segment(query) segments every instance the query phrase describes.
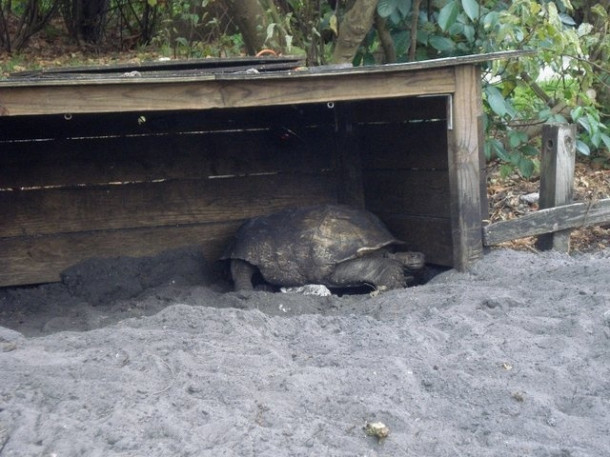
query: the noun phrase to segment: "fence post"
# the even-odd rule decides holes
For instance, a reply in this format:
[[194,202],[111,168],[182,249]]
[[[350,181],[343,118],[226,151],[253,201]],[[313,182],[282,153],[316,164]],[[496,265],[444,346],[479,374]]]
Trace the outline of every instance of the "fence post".
[[[575,166],[575,146],[576,126],[568,124],[547,124],[543,126],[542,141],[540,193],[539,204],[540,209],[550,208],[571,203],[573,196],[573,186]],[[553,249],[564,252],[569,252],[570,240],[570,230],[557,231],[559,232],[545,234],[538,237],[536,247],[541,250]]]

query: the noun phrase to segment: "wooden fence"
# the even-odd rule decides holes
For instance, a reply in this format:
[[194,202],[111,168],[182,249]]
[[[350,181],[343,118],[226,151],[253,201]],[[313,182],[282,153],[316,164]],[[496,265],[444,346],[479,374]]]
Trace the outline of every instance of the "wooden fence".
[[610,223],[610,198],[576,203],[572,202],[575,161],[575,125],[550,124],[543,127],[543,144],[541,160],[541,174],[539,210],[516,219],[494,223],[483,228],[483,245],[490,246],[516,239],[531,236],[539,236],[536,247],[541,250],[554,249],[569,252],[569,238],[571,229]]

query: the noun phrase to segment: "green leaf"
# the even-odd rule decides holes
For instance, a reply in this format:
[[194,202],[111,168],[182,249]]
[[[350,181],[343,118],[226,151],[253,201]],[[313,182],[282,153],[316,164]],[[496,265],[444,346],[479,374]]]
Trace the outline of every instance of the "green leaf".
[[514,170],[513,171],[513,166],[509,164],[502,164],[500,168],[500,174],[502,178],[506,178],[512,174],[513,174]]
[[534,162],[530,159],[523,156],[519,156],[518,166],[519,172],[524,176],[522,177],[528,178],[532,176],[535,170],[535,166]]
[[396,33],[392,33],[392,40],[393,40],[397,55],[405,54],[408,50],[410,45],[410,31],[403,30]]
[[532,157],[538,156],[539,152],[539,150],[533,146],[529,145],[526,145],[522,147],[521,150],[523,154],[529,156],[534,156]]
[[564,13],[559,13],[559,18],[564,25],[573,26],[577,25],[576,24],[575,20],[570,16]]
[[590,150],[587,144],[580,140],[577,140],[576,143],[576,150],[582,154],[588,156],[590,155]]
[[442,31],[446,31],[456,21],[459,11],[457,1],[453,0],[445,5],[440,11],[438,18],[438,24]]
[[404,19],[411,11],[412,7],[412,0],[401,0],[398,5],[398,9]]
[[434,35],[429,38],[429,44],[435,49],[441,52],[445,52],[453,50],[455,47],[454,41],[448,38]]
[[492,86],[488,86],[484,89],[487,96],[487,100],[493,112],[502,117],[506,115],[507,111],[506,104],[504,98],[501,93],[496,87]]
[[578,26],[577,31],[578,37],[581,38],[584,36],[589,35],[594,29],[593,25],[588,23],[582,23]]
[[463,33],[469,43],[473,43],[475,40],[475,27],[469,24],[465,24],[463,29]]
[[592,128],[588,118],[583,116],[578,119],[577,118],[577,123],[581,125],[588,133],[591,133]]
[[508,162],[510,159],[509,155],[501,141],[500,141],[496,139],[489,140],[489,141],[491,148],[490,148],[495,154],[498,158],[506,162]]
[[583,114],[584,110],[582,106],[577,106],[577,107],[571,110],[570,116],[571,116],[573,120],[578,120]]
[[599,148],[599,147],[601,143],[601,135],[599,131],[596,131],[590,138],[591,142],[595,148]]
[[377,13],[383,18],[388,18],[391,14],[395,12],[398,7],[399,0],[379,0],[377,7]]
[[559,114],[553,114],[548,118],[548,122],[553,122],[558,123],[567,124],[569,123],[568,121],[563,115]]
[[520,145],[526,142],[527,142],[528,138],[527,134],[524,132],[519,131],[515,130],[512,130],[508,132],[509,144],[512,148],[516,148]]
[[591,11],[603,19],[607,19],[608,17],[608,13],[604,7],[604,6],[599,3],[591,7]]
[[603,142],[606,148],[610,150],[610,136],[604,133],[601,134],[601,139]]
[[480,10],[481,10],[480,6],[476,0],[461,0],[462,6],[464,11],[471,21],[476,21],[480,16]]
[[499,21],[499,17],[500,17],[499,13],[495,11],[488,12],[483,18],[484,30],[489,31],[487,32],[494,30]]
[[274,23],[272,23],[268,25],[267,29],[266,33],[267,31],[266,41],[270,40],[273,36],[275,29],[276,24]]

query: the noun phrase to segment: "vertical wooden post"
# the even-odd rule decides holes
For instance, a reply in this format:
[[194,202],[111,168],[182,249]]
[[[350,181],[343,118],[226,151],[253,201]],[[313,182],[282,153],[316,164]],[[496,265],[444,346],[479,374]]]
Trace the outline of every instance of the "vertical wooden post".
[[[573,196],[573,185],[575,166],[575,144],[576,126],[565,124],[548,124],[543,126],[541,162],[541,171],[539,208],[543,209],[571,203]],[[570,229],[539,236],[536,247],[541,250],[555,249],[564,252],[568,252],[570,245]]]
[[449,172],[454,269],[464,270],[483,255],[482,234],[482,207],[485,178],[481,168],[484,158],[480,130],[482,110],[480,72],[475,65],[464,65],[455,67],[456,87],[453,102],[452,130],[448,130],[449,158]]

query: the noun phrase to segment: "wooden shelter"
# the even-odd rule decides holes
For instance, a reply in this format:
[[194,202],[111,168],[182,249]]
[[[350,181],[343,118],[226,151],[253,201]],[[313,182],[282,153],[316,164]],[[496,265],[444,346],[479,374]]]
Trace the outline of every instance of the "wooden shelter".
[[480,64],[493,59],[516,57],[518,53],[505,52],[402,64],[357,68],[301,68],[291,59],[241,59],[230,61],[209,60],[130,67],[58,70],[21,75],[0,83],[0,286],[58,281],[61,270],[88,257],[143,256],[185,245],[199,245],[210,262],[218,258],[228,240],[245,219],[287,207],[327,202],[340,202],[365,207],[381,217],[397,237],[406,241],[409,248],[423,251],[430,263],[464,269],[482,255],[482,221],[487,214],[481,122]]

